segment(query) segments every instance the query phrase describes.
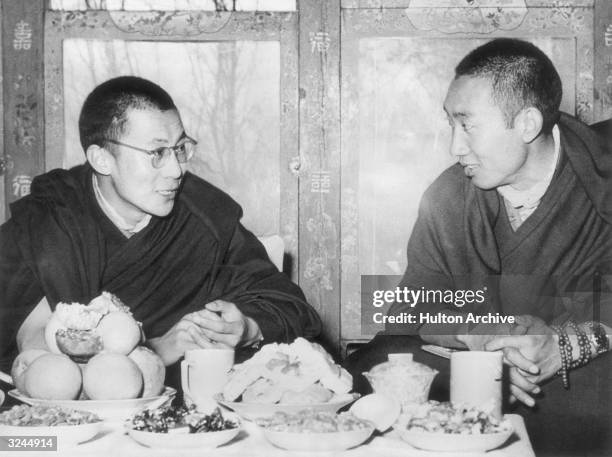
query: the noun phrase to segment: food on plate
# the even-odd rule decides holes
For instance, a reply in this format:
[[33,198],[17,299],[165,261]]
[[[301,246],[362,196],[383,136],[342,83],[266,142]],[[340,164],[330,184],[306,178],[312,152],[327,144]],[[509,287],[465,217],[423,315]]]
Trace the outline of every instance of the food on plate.
[[180,406],[168,406],[162,407],[152,410],[147,409],[135,415],[129,422],[128,427],[134,430],[161,433],[168,433],[173,431],[173,429],[188,427],[188,433],[197,433],[212,432],[233,429],[240,425],[236,422],[225,419],[218,407],[210,414],[203,414],[196,411],[195,405],[187,406],[182,405]]
[[79,425],[100,422],[101,420],[98,416],[93,413],[55,406],[46,406],[38,405],[34,406],[26,405],[18,405],[12,407],[10,410],[0,413],[0,425],[15,426],[52,426]]
[[229,381],[224,388],[223,395],[225,400],[257,403],[310,404],[330,401],[335,394],[348,393],[352,387],[352,377],[348,372],[335,363],[330,355],[318,344],[309,342],[303,338],[297,338],[292,344],[280,344],[276,343],[265,345],[250,359],[241,364],[235,365],[230,373]]
[[294,414],[289,414],[282,412],[277,412],[271,417],[258,419],[256,424],[268,430],[279,432],[304,433],[329,433],[371,429],[373,428],[373,424],[368,421],[360,419],[349,412],[336,413],[324,412],[318,412],[310,409],[306,409]]
[[11,374],[15,387],[21,392],[28,395],[25,385],[25,371],[34,360],[43,355],[50,352],[40,349],[30,349],[22,352],[17,356],[13,362],[11,370]]
[[92,358],[83,368],[83,389],[88,398],[95,400],[114,400],[138,398],[142,392],[143,384],[143,375],[137,364],[127,356],[121,354],[111,353],[100,353]]
[[[139,324],[134,320],[130,311],[115,295],[104,292],[86,305],[78,303],[58,303],[55,310],[45,328],[45,341],[52,352],[63,353],[78,357],[89,357],[105,349],[109,351],[127,354],[133,350],[140,340],[141,332]],[[58,331],[62,331],[59,338],[62,344],[58,344]],[[70,328],[71,332],[65,333]]]
[[375,393],[387,396],[395,401],[398,401],[404,410],[409,409],[411,405],[415,404],[424,403],[428,398],[431,385],[438,371],[418,362],[412,361],[412,354],[389,354],[388,361],[375,366],[368,372],[363,373],[366,378],[372,386]]
[[146,398],[160,395],[164,388],[165,372],[165,367],[160,357],[149,348],[142,346],[138,346],[129,354],[129,358],[136,363],[142,373],[143,381],[143,389],[141,397]]
[[38,357],[29,365],[24,373],[25,382],[24,386],[25,390],[30,396],[41,399],[52,400],[72,400],[78,398],[81,389],[82,379],[81,371],[78,365],[65,355],[48,353]]
[[429,401],[413,409],[406,423],[405,428],[410,431],[416,431],[451,434],[486,434],[504,432],[512,429],[511,425],[508,420],[499,420],[492,415],[480,409],[461,405],[454,405],[449,402],[445,402]]

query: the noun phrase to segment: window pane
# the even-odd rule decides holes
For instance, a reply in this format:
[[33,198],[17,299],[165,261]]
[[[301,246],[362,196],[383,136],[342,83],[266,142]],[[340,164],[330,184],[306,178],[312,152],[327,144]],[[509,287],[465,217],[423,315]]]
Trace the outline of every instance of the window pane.
[[170,93],[178,107],[187,133],[198,141],[196,154],[188,166],[190,170],[227,192],[241,204],[245,212],[243,223],[258,235],[279,233],[280,191],[280,114],[279,109],[280,47],[277,41],[203,42],[195,43],[112,41],[70,39],[64,41],[65,151],[63,166],[68,167],[85,161],[78,134],[78,115],[86,95],[99,83],[118,75],[137,75],[154,81]]

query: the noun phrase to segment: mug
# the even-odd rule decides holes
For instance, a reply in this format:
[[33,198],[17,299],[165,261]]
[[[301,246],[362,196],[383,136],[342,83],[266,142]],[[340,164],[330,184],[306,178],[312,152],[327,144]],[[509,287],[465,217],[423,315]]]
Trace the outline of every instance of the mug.
[[479,408],[489,412],[496,418],[501,419],[502,415],[502,378],[503,368],[501,351],[490,352],[486,351],[458,351],[451,354],[450,394],[450,401],[455,404],[462,404]]
[[214,395],[221,392],[228,380],[228,374],[234,363],[234,349],[211,348],[209,349],[198,349],[186,351],[184,359],[181,363],[181,383],[186,404],[187,403],[194,403],[199,411],[204,412],[210,412],[218,405],[213,398]]

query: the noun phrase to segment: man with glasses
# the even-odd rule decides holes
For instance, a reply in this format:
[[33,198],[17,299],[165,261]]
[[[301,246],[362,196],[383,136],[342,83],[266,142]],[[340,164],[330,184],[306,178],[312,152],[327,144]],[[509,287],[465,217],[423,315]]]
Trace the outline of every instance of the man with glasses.
[[103,291],[110,291],[129,306],[135,318],[142,323],[150,345],[162,358],[166,365],[173,365],[189,349],[214,347],[251,348],[262,342],[289,341],[298,336],[315,337],[320,331],[320,320],[314,309],[307,304],[301,290],[273,266],[257,238],[240,224],[241,207],[221,190],[185,171],[186,164],[193,155],[196,141],[187,135],[174,102],[164,90],[150,81],[134,77],[118,77],[96,87],[85,101],[79,119],[80,140],[87,157],[86,163],[69,170],[55,170],[34,179],[30,195],[11,205],[12,218],[0,228],[0,370],[7,371],[18,350],[42,346],[44,327],[58,301],[87,303]]

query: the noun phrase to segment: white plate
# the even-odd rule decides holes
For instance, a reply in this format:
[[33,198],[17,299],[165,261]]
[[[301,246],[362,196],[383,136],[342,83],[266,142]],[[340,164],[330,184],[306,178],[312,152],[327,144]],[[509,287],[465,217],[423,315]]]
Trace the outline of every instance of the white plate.
[[57,449],[60,451],[65,448],[74,446],[78,444],[89,440],[96,436],[103,428],[104,422],[100,422],[77,425],[41,426],[18,426],[0,425],[0,436],[6,437],[11,436],[57,436]]
[[342,451],[359,445],[366,441],[370,436],[375,428],[370,427],[369,428],[350,431],[322,433],[308,433],[275,431],[264,429],[264,436],[274,445],[281,448],[294,451],[316,452],[329,451]]
[[305,409],[310,409],[319,412],[327,412],[334,413],[344,406],[350,404],[361,396],[357,393],[349,394],[338,395],[332,398],[329,402],[309,404],[268,404],[256,403],[234,402],[225,401],[221,394],[215,394],[214,399],[220,404],[231,409],[247,420],[252,420],[263,417],[268,417],[273,415],[277,412],[283,412],[289,414],[294,414]]
[[121,422],[143,409],[147,407],[151,403],[160,401],[164,397],[169,400],[176,395],[176,390],[167,386],[161,395],[153,397],[121,400],[54,400],[38,399],[27,397],[22,394],[16,389],[10,390],[7,394],[29,405],[58,406],[95,413],[102,419],[108,420],[110,422]]
[[513,433],[513,429],[497,433],[475,434],[452,434],[425,432],[421,431],[400,430],[400,435],[402,439],[413,446],[421,449],[433,451],[456,452],[484,452],[498,447],[505,443]]
[[136,441],[141,444],[152,448],[169,449],[190,449],[194,448],[203,449],[209,449],[214,448],[229,442],[237,436],[241,429],[240,421],[237,415],[230,413],[223,413],[223,417],[237,423],[238,427],[231,429],[212,432],[190,433],[185,432],[167,433],[158,433],[128,429],[128,434]]

